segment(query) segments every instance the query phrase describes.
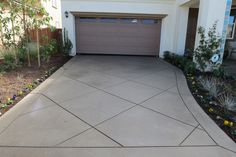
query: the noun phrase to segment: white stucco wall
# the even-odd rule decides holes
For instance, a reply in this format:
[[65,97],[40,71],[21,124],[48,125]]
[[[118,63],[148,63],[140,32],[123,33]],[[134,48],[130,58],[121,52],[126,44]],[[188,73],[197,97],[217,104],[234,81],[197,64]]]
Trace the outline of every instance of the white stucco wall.
[[[177,10],[179,6],[178,0],[108,0],[62,0],[62,11],[61,9],[62,15],[62,26],[68,30],[68,34],[74,46],[72,50],[72,54],[74,55],[76,54],[76,50],[75,23],[74,25],[75,17],[70,13],[68,18],[65,18],[64,11],[73,12],[91,12],[122,13],[145,14],[154,14],[167,15],[162,21],[161,43],[160,50],[160,57],[162,57],[164,51],[169,51],[176,52],[183,55],[185,44],[186,31],[187,23],[187,17],[188,13],[188,9],[184,8]],[[180,13],[183,18],[177,21],[176,19]]]
[[226,0],[217,0],[217,2],[216,4],[216,0],[200,0],[199,12],[198,25],[198,26],[202,26],[208,29],[213,26],[213,25],[217,20],[217,30],[220,36],[222,34],[225,17],[226,4]]
[[[49,16],[53,17],[52,18],[51,25],[56,27],[57,28],[62,28],[62,23],[61,8],[61,0],[47,0],[45,1],[43,0],[41,1],[43,6],[45,9],[49,14]],[[57,3],[56,7],[53,6],[52,3],[53,5],[52,1],[56,1],[56,5]]]
[[[217,2],[216,4],[216,0],[200,0],[199,11],[198,23],[198,27],[203,26],[206,30],[207,33],[209,29],[209,27],[210,29],[217,20],[217,30],[216,30],[219,36],[223,36],[221,37],[224,38],[226,32],[225,31],[223,35],[224,27],[225,26],[227,26],[226,13],[227,0],[217,0]],[[221,60],[223,60],[223,57],[225,40],[223,40],[221,54]],[[196,38],[195,47],[196,48],[199,44],[200,36],[197,34]]]
[[186,39],[187,28],[188,18],[189,11],[189,7],[185,6],[181,6],[181,5],[183,2],[183,0],[178,0],[180,1],[176,1],[175,7],[173,15],[175,15],[175,18],[172,20],[175,20],[174,31],[175,35],[173,39],[174,47],[174,52],[180,55],[184,55]]
[[[220,35],[222,35],[223,31],[223,29],[225,18],[226,4],[226,0],[217,0],[217,4],[215,0],[201,0],[200,3],[199,10],[198,27],[201,26],[207,29],[207,30],[212,27],[215,22],[217,21],[217,33]],[[196,36],[196,41],[199,41],[199,35]],[[195,45],[196,48],[198,46],[198,42],[196,42]]]

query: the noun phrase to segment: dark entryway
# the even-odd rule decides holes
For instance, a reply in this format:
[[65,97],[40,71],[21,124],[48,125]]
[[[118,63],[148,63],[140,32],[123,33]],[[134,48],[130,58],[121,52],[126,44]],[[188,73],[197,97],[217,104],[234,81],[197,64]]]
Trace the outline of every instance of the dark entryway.
[[195,40],[197,29],[198,15],[199,9],[197,8],[190,8],[189,13],[188,24],[187,31],[186,42],[185,51],[192,51],[194,50]]

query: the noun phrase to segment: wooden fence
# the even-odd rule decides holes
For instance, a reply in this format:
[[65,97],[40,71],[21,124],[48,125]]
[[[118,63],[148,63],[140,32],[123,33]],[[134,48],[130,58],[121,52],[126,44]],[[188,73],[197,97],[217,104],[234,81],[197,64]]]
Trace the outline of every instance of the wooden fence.
[[[41,45],[47,44],[48,43],[53,39],[55,39],[59,44],[62,40],[62,29],[57,29],[52,31],[50,28],[42,28],[44,29],[40,29],[39,32],[39,40]],[[36,42],[37,40],[37,31],[35,30],[31,30],[30,33],[30,37],[32,41]]]

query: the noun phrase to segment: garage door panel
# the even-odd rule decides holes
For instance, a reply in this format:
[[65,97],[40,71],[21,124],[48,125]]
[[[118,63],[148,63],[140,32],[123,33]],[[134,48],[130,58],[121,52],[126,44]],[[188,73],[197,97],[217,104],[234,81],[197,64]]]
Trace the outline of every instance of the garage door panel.
[[99,22],[99,19],[94,22],[88,21],[90,22],[81,22],[79,18],[76,19],[77,37],[77,50],[81,53],[87,53],[116,54],[139,55],[157,55],[159,52],[160,39],[161,25],[161,20],[157,23],[153,24],[131,23],[123,23],[120,21],[116,20],[116,22],[114,23]]
[[106,44],[104,43],[111,42],[120,42],[116,44],[126,44],[137,43],[137,45],[142,44],[142,42],[145,47],[145,44],[154,43],[159,39],[155,37],[131,36],[124,36],[116,35],[118,36],[110,35],[104,35],[99,36],[95,35],[91,36],[89,34],[85,34],[87,35],[84,35],[83,40],[81,40],[81,44],[86,44],[84,43],[91,44],[92,41],[94,43],[92,44],[101,43],[99,42]]
[[102,28],[105,30],[99,30],[95,28],[91,29],[87,28],[82,29],[84,28],[79,29],[80,35],[83,36],[89,35],[93,34],[93,36],[100,36],[98,37],[109,36],[126,37],[134,37],[149,38],[153,38],[157,37],[158,31],[155,31],[155,28],[157,27],[155,27],[151,29],[153,30],[139,29],[141,30],[137,29],[128,30],[124,29],[114,29],[114,27],[112,31],[110,27],[110,29]]
[[[145,55],[153,55],[152,48],[149,48],[139,47],[139,49],[132,47],[115,47],[115,51],[113,46],[107,48],[114,49],[111,51],[104,51],[104,47],[102,46],[97,46],[96,48],[87,46],[84,46],[83,49],[84,50],[89,52],[93,54],[121,54],[130,55],[130,51],[135,51],[135,55],[144,55],[145,52]],[[129,51],[126,50],[128,49]]]
[[101,41],[100,41],[98,37],[96,40],[96,38],[93,40],[89,39],[85,42],[81,42],[80,48],[82,49],[83,45],[86,45],[91,46],[90,42],[94,42],[93,45],[94,46],[110,46],[115,48],[116,47],[125,47],[123,46],[130,47],[142,47],[147,48],[152,47],[150,48],[154,49],[157,47],[152,45],[156,45],[158,43],[156,43],[151,40],[144,40],[142,39],[140,40],[133,38],[122,40],[123,39],[118,40],[120,39],[115,39],[111,40],[113,39],[108,40],[108,39]]

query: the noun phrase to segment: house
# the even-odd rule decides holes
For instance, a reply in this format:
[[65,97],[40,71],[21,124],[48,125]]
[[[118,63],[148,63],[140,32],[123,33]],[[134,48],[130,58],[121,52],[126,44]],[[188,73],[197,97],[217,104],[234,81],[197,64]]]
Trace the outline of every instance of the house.
[[[164,51],[171,51],[181,55],[189,49],[193,49],[198,45],[199,37],[197,34],[197,29],[200,25],[208,29],[217,21],[217,30],[224,40],[221,47],[222,56],[223,55],[226,39],[230,37],[234,31],[230,31],[227,28],[230,21],[233,25],[235,21],[234,16],[230,18],[230,13],[232,5],[232,0],[148,0],[61,0],[62,22],[62,26],[68,30],[68,35],[74,46],[72,51],[72,55],[78,53],[91,54],[89,53],[106,54],[144,55],[163,57]],[[235,0],[233,0],[233,4],[235,4]]]

